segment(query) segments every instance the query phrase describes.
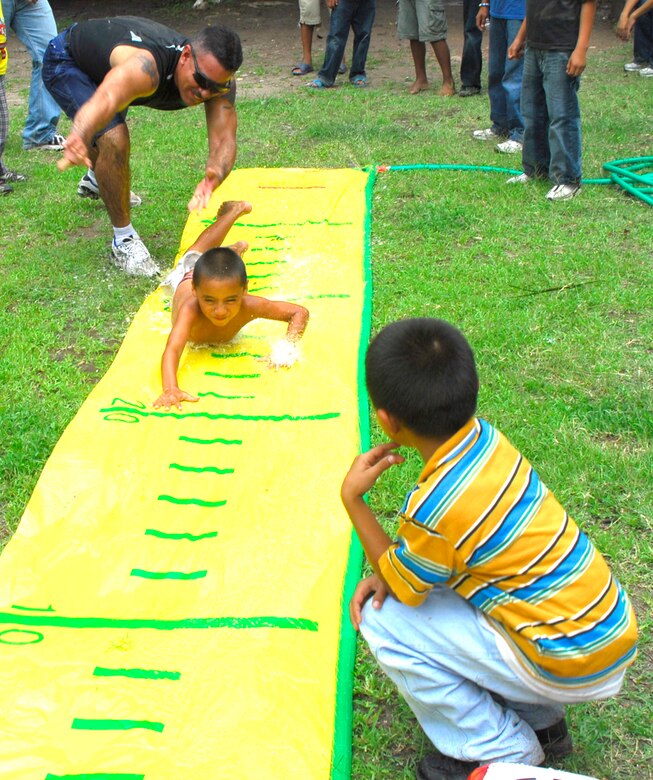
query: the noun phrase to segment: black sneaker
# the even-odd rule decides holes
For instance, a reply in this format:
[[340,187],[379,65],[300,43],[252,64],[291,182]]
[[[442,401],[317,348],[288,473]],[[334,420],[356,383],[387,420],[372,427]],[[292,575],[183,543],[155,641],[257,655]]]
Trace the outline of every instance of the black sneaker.
[[18,182],[25,181],[27,177],[24,175],[15,171],[7,170],[4,174],[0,175],[0,183],[5,184],[8,182]]
[[418,765],[416,772],[417,780],[467,780],[472,771],[479,766],[479,762],[468,762],[455,759],[436,751],[426,754]]
[[481,91],[481,88],[476,86],[469,86],[463,85],[458,93],[459,97],[463,98],[472,96],[479,95]]
[[546,729],[534,731],[547,758],[552,759],[559,759],[570,755],[573,751],[573,741],[571,735],[569,734],[566,720],[564,718]]
[[31,144],[24,149],[30,151],[33,150],[39,150],[62,151],[65,144],[65,137],[60,134],[56,133],[49,139],[37,144]]
[[0,183],[0,195],[7,195],[13,192],[13,188],[9,185],[2,183]]

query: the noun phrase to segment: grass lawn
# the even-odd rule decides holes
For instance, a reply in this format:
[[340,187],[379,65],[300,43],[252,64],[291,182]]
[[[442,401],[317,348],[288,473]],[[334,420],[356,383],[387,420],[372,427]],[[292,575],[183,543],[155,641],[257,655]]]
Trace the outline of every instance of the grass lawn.
[[[568,510],[603,551],[634,600],[642,633],[640,656],[619,699],[570,709],[577,750],[563,768],[615,780],[638,780],[652,776],[651,565],[653,343],[651,326],[653,210],[610,186],[590,185],[572,202],[552,204],[545,200],[546,184],[505,186],[506,174],[474,172],[380,172],[374,191],[372,234],[373,329],[402,316],[438,316],[454,322],[465,332],[475,349],[481,381],[480,414],[496,424],[521,449]],[[48,454],[94,384],[105,373],[132,317],[153,283],[125,276],[107,263],[110,231],[102,206],[75,196],[80,171],[57,172],[54,155],[21,152],[19,137],[25,110],[13,109],[6,163],[30,176],[2,204],[2,251],[0,260],[0,547],[11,537]],[[398,83],[364,91],[350,88],[239,102],[239,167],[342,167],[375,164],[457,163],[519,167],[519,158],[496,156],[491,145],[471,140],[471,130],[488,125],[488,100],[441,99],[430,93],[411,98]],[[171,115],[136,108],[131,112],[133,187],[145,200],[133,219],[154,255],[169,266],[186,218],[186,203],[202,173],[206,150],[203,111],[186,111]],[[653,154],[651,83],[621,71],[630,47],[619,46],[591,57],[581,91],[585,176],[600,177],[603,161]],[[416,723],[361,644],[355,683],[354,779],[363,780],[413,778],[414,765],[427,746]],[[421,468],[413,456],[404,467],[387,473],[372,496],[372,504],[392,530],[397,507]]]

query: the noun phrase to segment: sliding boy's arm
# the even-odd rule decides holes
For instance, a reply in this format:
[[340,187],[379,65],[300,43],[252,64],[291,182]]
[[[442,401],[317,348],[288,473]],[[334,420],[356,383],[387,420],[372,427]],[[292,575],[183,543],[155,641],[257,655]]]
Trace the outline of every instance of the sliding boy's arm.
[[199,398],[190,395],[178,387],[177,374],[180,359],[190,335],[192,320],[192,315],[188,306],[182,306],[176,321],[168,338],[162,359],[161,368],[163,392],[154,403],[154,407],[164,407],[167,411],[173,405],[180,409],[182,401],[197,402]]
[[205,229],[189,249],[196,252],[203,253],[208,250],[222,245],[229,231],[240,216],[251,212],[252,208],[250,203],[243,201],[225,201],[220,207],[217,213],[215,222]]
[[596,11],[596,0],[587,0],[581,4],[579,31],[576,46],[571,55],[568,62],[566,71],[569,76],[576,77],[580,76],[586,67],[587,59],[587,53]]
[[298,357],[297,342],[301,339],[309,320],[309,312],[305,307],[292,303],[280,301],[273,301],[256,296],[249,296],[248,303],[253,317],[287,322],[288,325],[284,340],[274,345],[268,360],[270,366],[275,368],[292,366]]

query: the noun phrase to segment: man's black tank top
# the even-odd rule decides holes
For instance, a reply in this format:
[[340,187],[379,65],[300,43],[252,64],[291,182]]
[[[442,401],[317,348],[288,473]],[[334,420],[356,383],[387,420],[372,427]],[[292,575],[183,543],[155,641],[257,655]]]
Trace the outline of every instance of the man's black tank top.
[[174,81],[174,73],[183,48],[190,41],[185,36],[159,23],[141,17],[125,16],[83,21],[73,26],[70,30],[67,41],[70,52],[78,67],[97,84],[101,83],[111,67],[110,56],[115,46],[126,45],[147,50],[154,56],[160,79],[158,88],[152,95],[134,100],[131,105],[142,105],[161,110],[175,110],[185,108]]

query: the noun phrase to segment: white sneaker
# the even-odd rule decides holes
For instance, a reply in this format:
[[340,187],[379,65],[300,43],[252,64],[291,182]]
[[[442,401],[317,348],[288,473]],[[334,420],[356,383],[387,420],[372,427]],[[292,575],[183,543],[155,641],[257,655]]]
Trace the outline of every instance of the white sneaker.
[[547,199],[553,201],[559,201],[573,199],[580,191],[582,187],[578,184],[559,184],[550,189],[546,196]]
[[492,128],[487,128],[473,131],[472,136],[474,139],[483,141],[490,140],[494,140],[499,139],[505,137],[500,134],[496,133]]
[[643,77],[653,77],[653,67],[642,67],[639,71],[639,75]]
[[522,143],[510,139],[496,145],[496,149],[499,153],[510,154],[522,153]]
[[645,67],[645,64],[640,62],[632,61],[624,64],[624,70],[627,72],[636,72],[640,70]]
[[520,174],[509,178],[506,183],[511,184],[524,184],[530,182],[533,178],[525,173]]
[[129,237],[117,243],[114,239],[112,246],[112,256],[111,260],[116,266],[130,275],[151,277],[160,273],[160,269],[151,257],[149,252],[140,238],[133,237]]
[[[98,186],[91,180],[88,174],[84,174],[78,185],[77,193],[81,198],[100,199],[100,194]],[[136,207],[142,204],[142,199],[132,191],[130,191],[130,207]]]

